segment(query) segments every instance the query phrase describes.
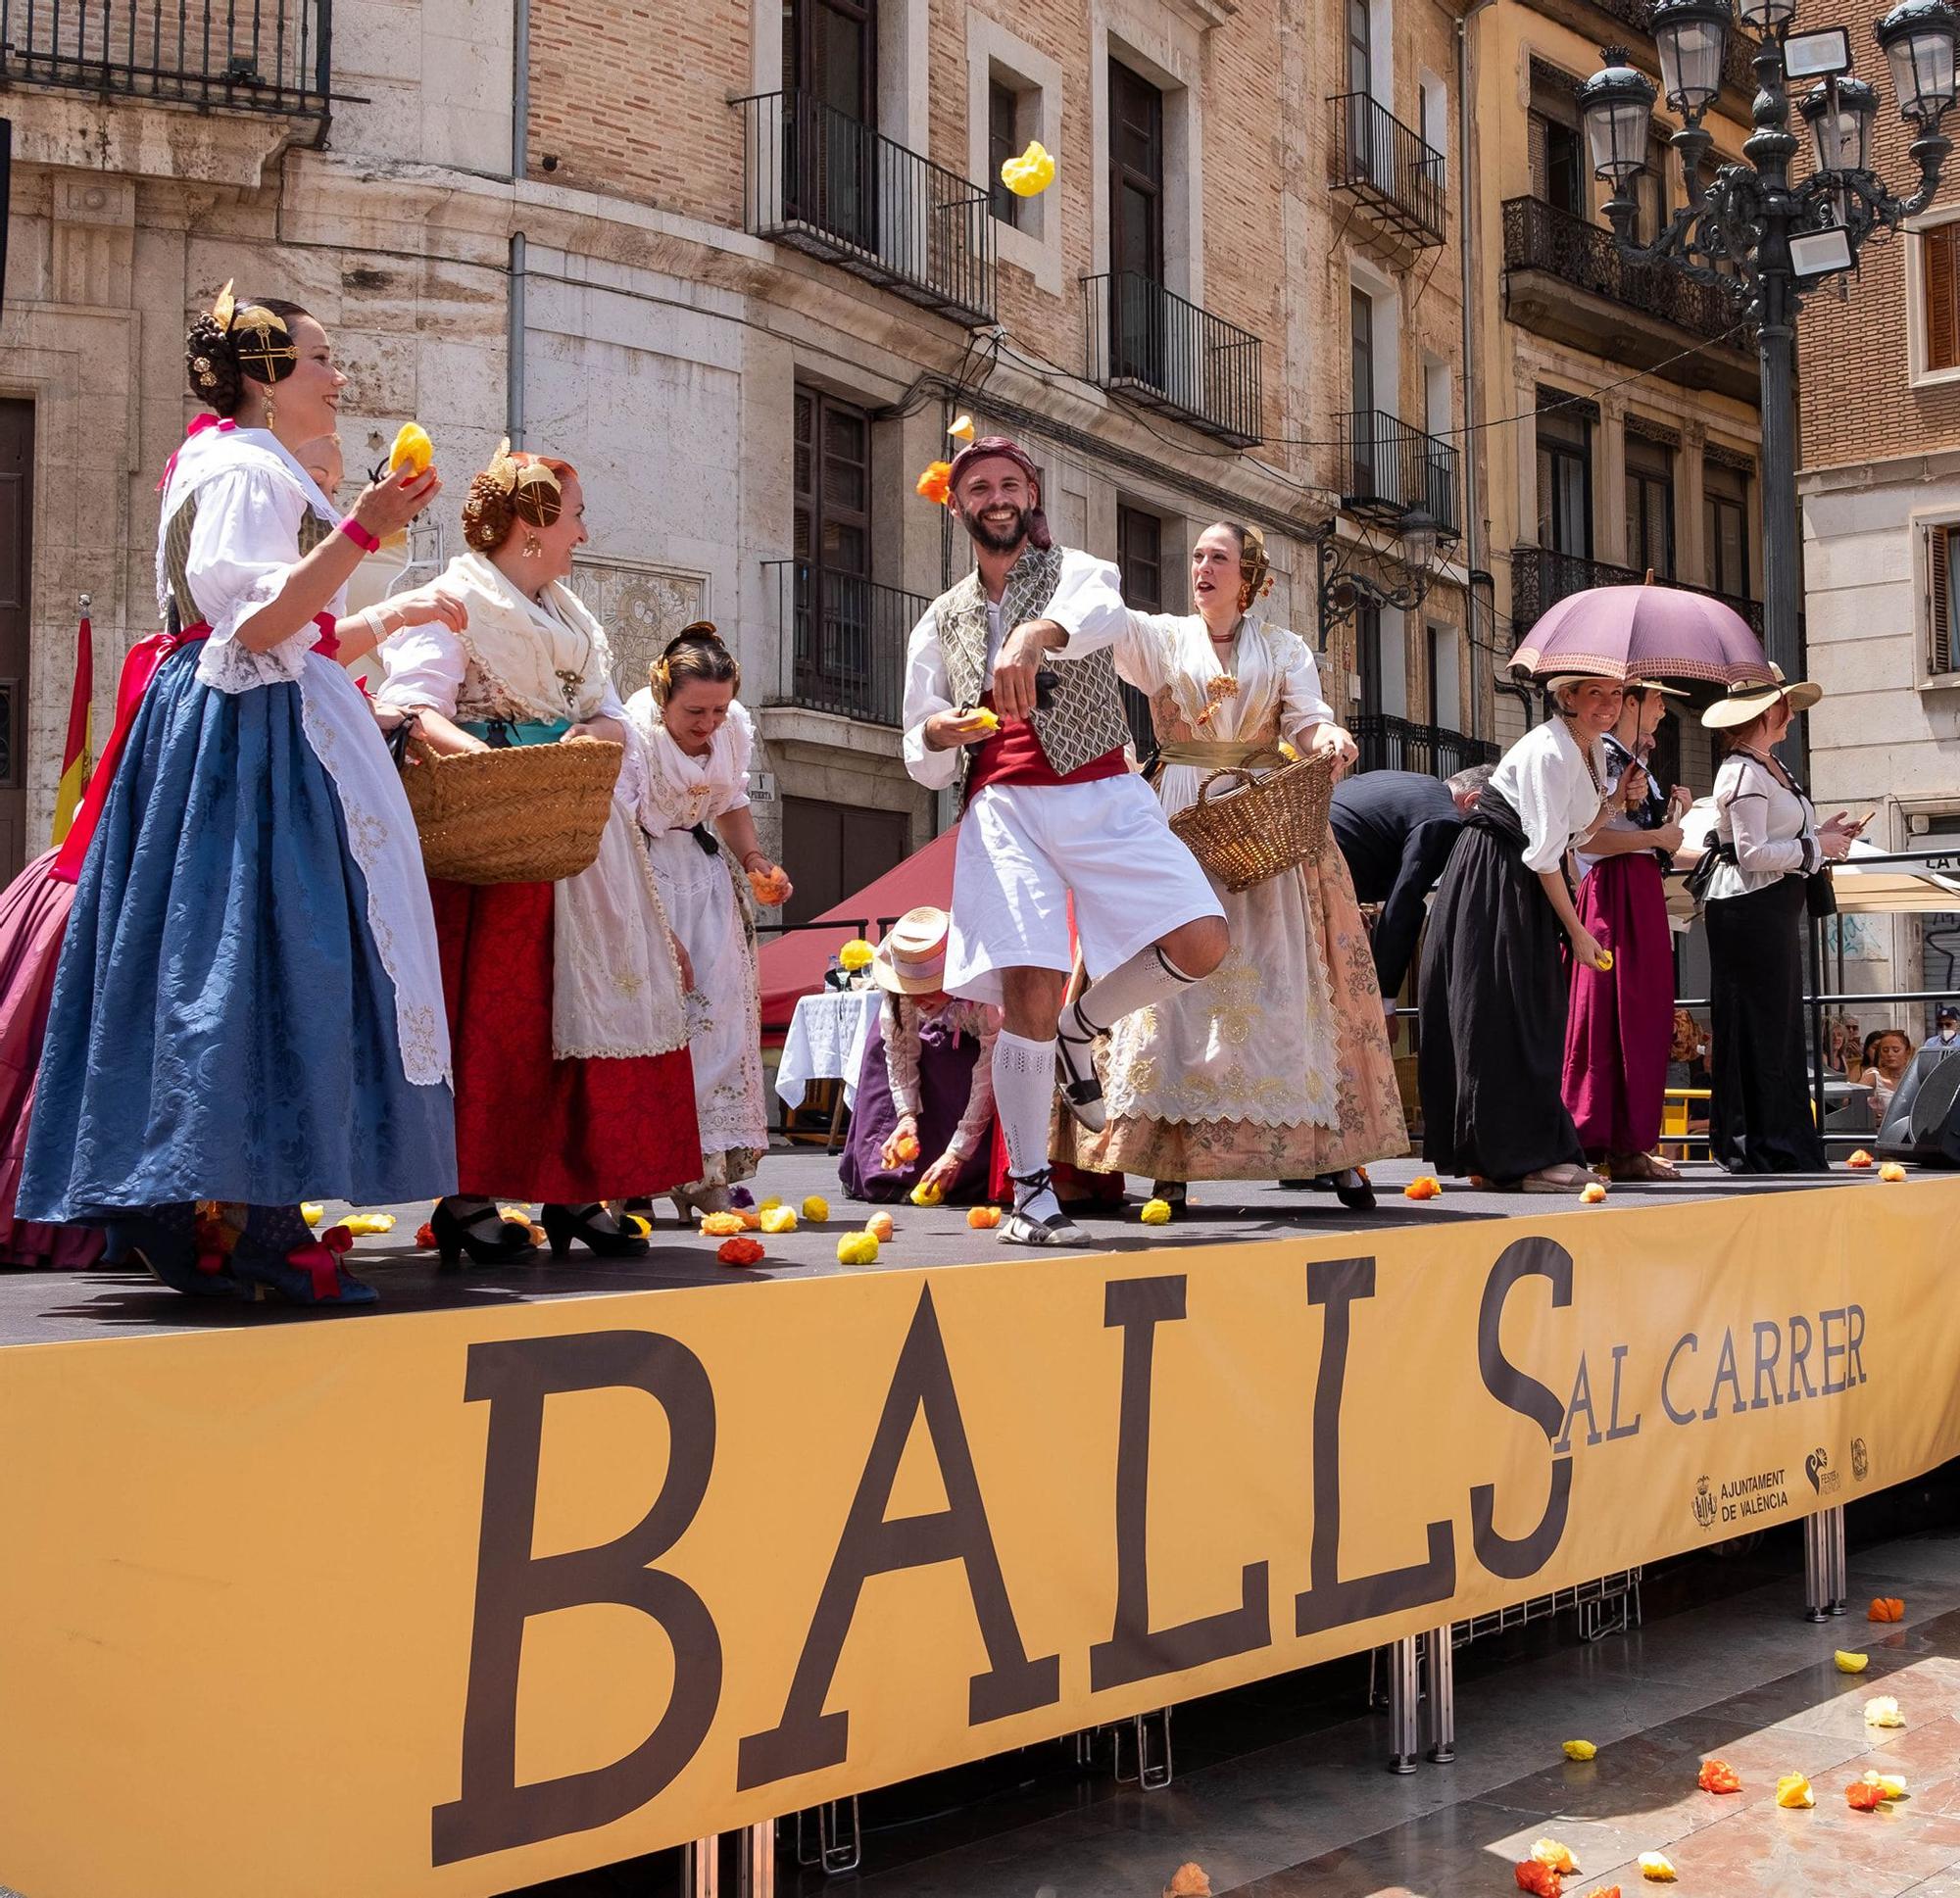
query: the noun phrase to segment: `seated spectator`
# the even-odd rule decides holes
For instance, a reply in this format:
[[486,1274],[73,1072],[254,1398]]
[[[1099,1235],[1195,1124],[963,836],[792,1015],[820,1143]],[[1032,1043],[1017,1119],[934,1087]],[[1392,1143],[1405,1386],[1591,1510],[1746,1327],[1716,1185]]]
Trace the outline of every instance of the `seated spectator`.
[[1912,1057],[1913,1047],[1907,1035],[1897,1030],[1885,1030],[1868,1039],[1867,1047],[1873,1049],[1873,1058],[1862,1074],[1862,1084],[1872,1089],[1875,1118],[1882,1123]]
[[990,1005],[952,998],[942,990],[949,919],[945,910],[929,906],[912,909],[881,941],[870,973],[883,994],[879,1022],[867,1040],[848,1137],[840,1164],[840,1180],[851,1198],[896,1202],[918,1186],[936,1187],[947,1199],[976,1199],[986,1196],[994,1112],[991,1055],[1002,1013]]

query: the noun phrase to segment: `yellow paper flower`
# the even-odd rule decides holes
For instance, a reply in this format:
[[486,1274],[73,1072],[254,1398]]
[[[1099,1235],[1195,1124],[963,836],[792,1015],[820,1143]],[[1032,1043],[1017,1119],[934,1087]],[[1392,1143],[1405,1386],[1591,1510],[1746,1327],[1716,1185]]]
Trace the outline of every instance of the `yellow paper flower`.
[[1562,1751],[1569,1760],[1582,1763],[1593,1760],[1596,1754],[1596,1745],[1589,1740],[1579,1739],[1570,1739],[1562,1742]]
[[739,1236],[745,1229],[741,1213],[733,1209],[707,1213],[702,1220],[700,1230],[704,1236],[717,1239]]
[[1646,1852],[1640,1855],[1638,1860],[1639,1868],[1643,1878],[1656,1882],[1676,1882],[1677,1874],[1670,1861],[1663,1854],[1656,1852]]
[[771,1235],[785,1235],[797,1231],[797,1215],[788,1208],[779,1205],[760,1214],[760,1230]]
[[964,443],[970,443],[975,439],[976,429],[971,414],[961,414],[951,425],[948,431],[950,437]]
[[771,1196],[761,1200],[756,1209],[759,1213],[765,1214],[779,1208],[783,1203],[779,1196]]
[[302,1202],[300,1210],[307,1225],[311,1227],[318,1227],[323,1217],[323,1202]]
[[420,424],[412,420],[402,425],[392,445],[389,460],[390,473],[405,470],[414,475],[419,475],[427,470],[433,460],[432,442]]
[[1864,1710],[1864,1720],[1867,1725],[1888,1728],[1905,1727],[1905,1723],[1895,1697],[1886,1695],[1875,1697],[1867,1701]]
[[1850,1675],[1862,1674],[1869,1667],[1869,1658],[1867,1654],[1838,1650],[1834,1655],[1835,1664],[1839,1672]]
[[1780,1808],[1793,1810],[1809,1809],[1815,1806],[1815,1796],[1807,1777],[1798,1772],[1781,1776],[1777,1783],[1776,1802]]
[[1597,973],[1610,973],[1614,965],[1614,959],[1612,951],[1601,949],[1596,967]]
[[344,1216],[338,1223],[357,1237],[384,1235],[393,1231],[396,1224],[396,1216],[388,1213],[355,1213]]
[[1531,1849],[1531,1856],[1534,1861],[1563,1875],[1575,1874],[1578,1870],[1575,1859],[1569,1848],[1559,1841],[1546,1837],[1535,1841]]
[[1055,180],[1056,169],[1054,161],[1039,141],[1031,141],[1021,154],[1003,163],[1000,173],[1002,182],[1016,196],[1033,197],[1044,191]]
[[1863,1776],[1863,1783],[1881,1789],[1887,1800],[1895,1800],[1907,1797],[1907,1780],[1901,1776],[1889,1775],[1868,1770]]
[[811,1223],[823,1223],[829,1219],[831,1209],[828,1201],[821,1195],[812,1194],[806,1197],[802,1206],[802,1218]]
[[853,939],[843,945],[839,951],[839,960],[842,967],[854,974],[870,965],[875,953],[870,944],[862,939]]
[[856,1231],[844,1235],[837,1241],[836,1255],[839,1263],[850,1266],[859,1266],[875,1263],[879,1254],[879,1241],[870,1231]]
[[1896,1162],[1886,1162],[1879,1170],[1879,1177],[1883,1183],[1891,1184],[1903,1183],[1908,1177],[1904,1166]]
[[1607,1196],[1607,1189],[1603,1183],[1594,1180],[1583,1189],[1580,1197],[1582,1203],[1596,1204],[1604,1201]]
[[1153,1197],[1145,1203],[1140,1213],[1141,1222],[1148,1225],[1161,1225],[1170,1222],[1173,1210],[1167,1200]]
[[922,1182],[911,1190],[909,1196],[913,1204],[926,1208],[938,1206],[944,1200],[945,1191],[944,1186]]

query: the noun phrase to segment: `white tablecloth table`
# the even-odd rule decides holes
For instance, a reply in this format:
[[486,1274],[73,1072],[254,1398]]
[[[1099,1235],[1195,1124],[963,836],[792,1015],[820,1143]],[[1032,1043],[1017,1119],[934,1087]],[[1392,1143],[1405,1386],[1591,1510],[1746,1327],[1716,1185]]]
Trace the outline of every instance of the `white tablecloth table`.
[[882,994],[876,987],[862,991],[825,991],[799,998],[785,1040],[775,1079],[775,1091],[788,1108],[801,1106],[809,1081],[821,1079],[842,1080],[845,1105],[854,1108],[858,1081],[866,1043],[878,1014]]

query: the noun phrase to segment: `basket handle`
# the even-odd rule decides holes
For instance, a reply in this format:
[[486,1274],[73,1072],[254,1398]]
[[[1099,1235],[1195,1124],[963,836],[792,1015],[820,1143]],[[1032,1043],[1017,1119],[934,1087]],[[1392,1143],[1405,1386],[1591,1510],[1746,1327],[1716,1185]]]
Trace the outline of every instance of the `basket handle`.
[[1264,761],[1267,769],[1285,764],[1285,760],[1275,749],[1265,749],[1252,753],[1241,766],[1219,768],[1209,773],[1200,782],[1197,803],[1203,804],[1212,786],[1221,778],[1234,778],[1249,786],[1257,782],[1259,774],[1253,767]]

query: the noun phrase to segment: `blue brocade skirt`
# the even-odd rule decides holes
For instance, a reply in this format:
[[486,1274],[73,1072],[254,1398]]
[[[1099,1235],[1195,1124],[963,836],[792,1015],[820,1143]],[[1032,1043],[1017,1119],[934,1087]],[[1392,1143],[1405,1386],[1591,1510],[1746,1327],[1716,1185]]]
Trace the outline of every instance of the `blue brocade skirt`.
[[393,986],[368,930],[367,882],[350,851],[338,794],[303,730],[301,687],[285,682],[228,695],[199,681],[195,645],[168,657],[139,709],[76,890],[52,999],[19,1197],[22,1216],[50,1221],[95,1220],[149,1206],[206,1198],[272,1205],[329,1196],[368,1205],[448,1193],[456,1185],[452,1095],[446,1085],[413,1085],[404,1073]]

